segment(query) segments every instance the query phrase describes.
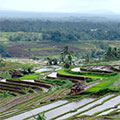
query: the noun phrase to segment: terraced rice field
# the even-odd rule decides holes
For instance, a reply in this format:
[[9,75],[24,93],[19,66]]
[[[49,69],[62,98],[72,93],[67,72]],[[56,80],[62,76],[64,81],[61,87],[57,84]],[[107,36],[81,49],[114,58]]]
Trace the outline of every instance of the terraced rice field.
[[[11,120],[13,119],[18,120],[22,120],[26,118],[26,119],[31,120],[33,119],[32,116],[42,112],[45,112],[46,120],[57,120],[70,119],[70,117],[75,116],[92,115],[96,114],[98,116],[105,115],[111,112],[116,109],[119,109],[120,107],[118,104],[120,104],[120,96],[118,96],[111,94],[113,95],[108,95],[101,98],[84,98],[78,101],[76,101],[70,102],[66,100],[54,102],[52,103],[38,108],[24,113],[7,119],[5,120]],[[118,105],[118,107],[115,107],[116,105]],[[107,110],[109,107],[110,110]],[[105,112],[102,110],[106,110],[106,111]],[[113,110],[113,106],[115,108]],[[97,112],[101,112],[100,114]]]
[[[90,90],[91,91],[93,91],[97,89],[94,87],[101,85],[102,82],[106,81],[107,85],[111,85],[107,83],[111,80],[112,82],[115,78],[116,82],[119,77],[119,72],[115,73],[117,68],[118,70],[119,68],[120,67],[115,67],[115,72],[112,68],[112,70],[105,70],[108,72],[102,73],[98,71],[91,68],[88,70],[93,70],[95,71],[87,72],[82,70],[82,73],[79,74],[80,78],[82,77],[93,78],[87,80],[91,80],[97,76],[96,80],[89,83],[85,83],[85,87],[83,93],[79,95],[74,96],[70,96],[69,93],[70,93],[70,89],[62,87],[67,83],[67,82],[62,85],[56,83],[58,82],[59,81],[54,78],[55,77],[59,78],[59,74],[57,77],[56,68],[58,71],[59,67],[54,66],[54,67],[51,72],[50,68],[48,71],[43,68],[41,72],[41,69],[35,72],[39,72],[39,74],[43,74],[43,76],[46,76],[54,79],[47,80],[47,79],[42,80],[30,79],[13,79],[1,80],[0,83],[0,89],[3,90],[7,90],[14,94],[17,97],[10,96],[10,98],[4,100],[0,99],[1,104],[0,105],[0,120],[32,120],[35,118],[32,116],[37,116],[37,114],[45,112],[45,114],[46,120],[61,120],[65,119],[72,120],[76,118],[87,116],[90,117],[97,116],[97,117],[110,114],[110,113],[119,112],[120,110],[120,97],[119,92],[109,93],[99,96],[90,96],[96,94],[91,94]],[[73,82],[72,85],[75,81],[84,83],[87,79],[81,80],[81,79],[77,79],[71,78],[73,79],[68,79]],[[77,66],[77,71],[73,70],[69,75],[73,76],[73,73],[75,77],[77,73],[78,75],[80,70]],[[103,83],[99,90],[104,89],[103,88],[107,89],[105,88]],[[104,67],[102,65],[101,69],[105,71]],[[114,89],[109,86],[106,87],[109,88],[113,90]],[[62,80],[60,80],[60,84],[61,83]],[[53,80],[55,83],[52,83]],[[61,79],[64,79],[64,75],[63,78]],[[45,70],[44,72],[43,69]],[[67,75],[68,77],[68,72]]]

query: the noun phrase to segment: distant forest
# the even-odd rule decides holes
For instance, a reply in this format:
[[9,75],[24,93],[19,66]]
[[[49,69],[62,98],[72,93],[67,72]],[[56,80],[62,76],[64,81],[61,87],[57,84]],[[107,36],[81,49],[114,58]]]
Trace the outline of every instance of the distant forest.
[[18,19],[5,20],[1,19],[0,22],[0,37],[3,37],[1,33],[4,32],[14,32],[17,34],[10,34],[7,36],[9,41],[41,41],[46,40],[58,42],[76,41],[83,40],[120,40],[120,22],[108,21],[109,20],[103,22],[97,21],[81,20],[76,22],[72,21],[51,21],[45,20],[47,21],[42,20],[38,20]]

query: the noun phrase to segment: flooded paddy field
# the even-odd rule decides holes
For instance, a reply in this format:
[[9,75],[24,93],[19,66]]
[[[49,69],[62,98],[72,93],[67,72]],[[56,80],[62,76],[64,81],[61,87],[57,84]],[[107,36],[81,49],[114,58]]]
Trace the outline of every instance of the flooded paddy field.
[[63,106],[52,110],[45,113],[46,119],[51,119],[55,117],[63,114],[69,111],[75,110],[75,109],[88,103],[94,100],[95,99],[89,98],[85,98],[79,101],[69,103]]
[[[119,111],[120,107],[120,105],[119,107],[120,101],[119,102],[120,96],[118,95],[116,96],[115,92],[111,93],[107,96],[108,92],[104,94],[98,95],[95,92],[91,93],[92,90],[95,91],[99,89],[95,87],[98,86],[103,82],[104,82],[104,78],[107,85],[110,84],[106,82],[109,77],[111,81],[113,78],[116,80],[119,78],[119,72],[117,73],[113,73],[116,71],[111,70],[110,66],[106,65],[102,66],[103,65],[97,66],[85,66],[85,69],[94,70],[98,70],[102,71],[102,73],[98,73],[82,71],[79,66],[74,67],[69,70],[74,77],[70,80],[71,76],[68,74],[66,78],[59,78],[58,73],[62,68],[63,70],[62,66],[58,65],[53,65],[49,66],[47,65],[45,66],[35,66],[33,70],[34,70],[33,73],[24,75],[23,77],[13,78],[15,79],[9,79],[1,78],[0,83],[0,89],[4,91],[7,90],[11,92],[9,93],[13,93],[17,95],[15,96],[11,96],[2,100],[0,97],[0,120],[21,120],[26,119],[30,120],[34,119],[32,115],[36,116],[40,113],[46,112],[45,113],[46,120],[57,120],[68,119],[75,116],[80,117],[85,115],[90,116],[96,115],[97,116],[106,115],[110,113],[115,110]],[[84,86],[84,90],[82,90],[79,94],[73,95],[70,94],[72,90],[71,91],[71,86],[73,86],[78,83],[82,83],[78,87]],[[4,92],[0,91],[0,95],[4,95]],[[75,79],[75,78],[79,73],[79,78]],[[114,84],[118,84],[119,81],[116,81]],[[116,64],[115,68],[117,69],[119,68]],[[107,74],[103,72],[103,71],[107,71]],[[113,75],[112,78],[108,76]],[[86,79],[86,78],[90,78],[91,79]],[[82,79],[80,78],[84,78],[84,80]],[[100,90],[102,87],[101,85]],[[118,105],[117,107],[114,106]]]
[[74,115],[79,114],[79,113],[89,109],[94,106],[100,104],[105,100],[113,96],[114,95],[110,95],[106,96],[94,102],[82,107],[83,108],[78,109],[74,112],[71,112],[66,114],[61,117],[59,117],[56,119],[54,120],[60,120],[68,118]]
[[113,71],[110,66],[99,66],[95,65],[93,66],[89,65],[91,66],[84,66],[83,68],[87,69],[88,70],[95,70],[108,71]]
[[[120,96],[118,96],[116,97],[106,101],[105,103],[94,108],[86,112],[81,114],[82,115],[92,115],[96,113],[96,111],[99,112],[109,108],[115,107],[115,105],[120,104]],[[110,112],[109,110],[108,114]],[[118,107],[119,109],[119,106]],[[102,113],[101,112],[101,114],[102,114]],[[104,114],[105,114],[105,113],[104,112]]]
[[60,100],[62,101],[57,101],[57,102],[46,105],[42,107],[38,108],[35,109],[24,113],[10,118],[6,119],[7,120],[13,120],[11,119],[16,120],[22,120],[26,118],[35,114],[36,116],[36,114],[47,110],[58,106],[64,104],[68,102],[69,101],[63,100],[64,101]]

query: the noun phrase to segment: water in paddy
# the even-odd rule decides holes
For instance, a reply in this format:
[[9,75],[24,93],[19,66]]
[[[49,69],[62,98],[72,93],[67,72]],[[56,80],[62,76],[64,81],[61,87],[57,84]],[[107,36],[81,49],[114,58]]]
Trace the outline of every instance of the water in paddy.
[[98,115],[98,116],[105,115],[106,115],[115,110],[115,108],[113,108],[111,109],[106,111],[99,114]]
[[38,73],[43,72],[49,71],[53,71],[53,69],[48,67],[45,67],[41,68],[35,71],[36,72]]
[[117,69],[120,69],[120,66],[113,66]]
[[10,118],[4,120],[22,120],[33,115],[35,115],[39,113],[50,109],[58,106],[64,104],[68,102],[67,100],[62,100],[46,105],[32,110],[21,114],[19,115],[14,116]]
[[22,81],[30,82],[34,82],[36,81],[28,79],[24,79]]
[[[80,115],[93,115],[95,113],[97,112],[95,111],[99,112],[109,108],[113,107],[118,104],[120,103],[120,95],[107,101],[103,104],[92,109]],[[120,107],[119,105],[118,107]],[[105,113],[104,112],[104,114],[105,114]]]
[[49,66],[55,69],[55,71],[57,71],[61,69],[62,69],[62,67],[55,65],[51,65],[53,66]]
[[46,77],[57,78],[57,72],[54,72],[50,74]]
[[45,113],[46,119],[48,120],[57,116],[65,113],[71,110],[73,110],[88,103],[94,100],[93,98],[85,98],[79,101],[73,102],[72,102],[58,108],[52,110]]
[[48,88],[42,87],[41,87],[43,91],[44,92],[48,92],[50,90]]
[[54,65],[50,66],[50,67],[58,69],[60,66]]
[[88,69],[89,71],[89,69],[96,70],[103,70],[108,71],[112,71],[109,67],[105,66],[85,66],[84,68]]
[[0,79],[0,82],[6,82],[6,79]]
[[71,69],[71,71],[76,72],[80,72],[80,67],[75,68]]
[[116,112],[120,112],[120,110],[119,110]]
[[75,112],[69,113],[63,116],[56,119],[56,120],[60,120],[65,119],[77,114],[90,108],[93,107],[93,106],[101,103],[105,100],[113,96],[114,95],[110,95],[106,96],[96,101],[85,106],[79,109]]

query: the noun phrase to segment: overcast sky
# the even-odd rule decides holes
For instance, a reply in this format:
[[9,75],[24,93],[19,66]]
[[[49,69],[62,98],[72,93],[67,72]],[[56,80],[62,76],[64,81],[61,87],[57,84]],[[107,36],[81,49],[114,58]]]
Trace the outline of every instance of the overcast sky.
[[0,10],[13,10],[26,11],[30,11],[47,12],[76,12],[78,13],[91,11],[100,10],[107,10],[113,12],[120,13],[120,0],[0,0]]

